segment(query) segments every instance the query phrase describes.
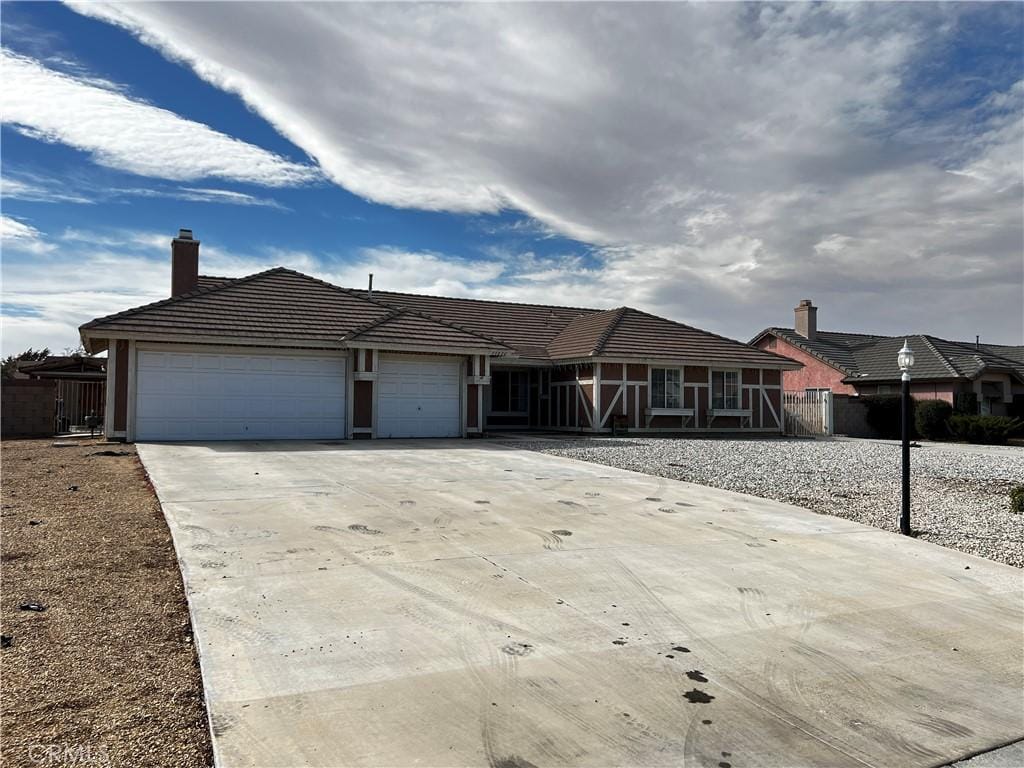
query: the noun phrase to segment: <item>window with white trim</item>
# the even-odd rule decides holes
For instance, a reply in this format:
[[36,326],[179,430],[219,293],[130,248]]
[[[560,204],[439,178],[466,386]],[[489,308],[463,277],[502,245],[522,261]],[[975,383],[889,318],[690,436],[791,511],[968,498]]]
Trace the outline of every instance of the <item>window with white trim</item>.
[[491,413],[527,413],[527,372],[519,370],[491,370]]
[[651,409],[677,409],[681,407],[681,384],[680,369],[651,368]]
[[711,405],[713,410],[739,410],[741,404],[740,395],[739,372],[733,371],[713,370],[711,374]]

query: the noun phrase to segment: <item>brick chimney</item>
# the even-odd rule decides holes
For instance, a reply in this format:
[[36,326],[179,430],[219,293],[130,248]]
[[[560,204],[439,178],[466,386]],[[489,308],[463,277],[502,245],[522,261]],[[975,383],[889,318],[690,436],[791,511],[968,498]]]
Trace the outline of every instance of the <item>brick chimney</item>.
[[171,249],[171,297],[177,296],[196,290],[198,286],[198,262],[200,241],[193,239],[192,229],[180,229],[177,237],[172,240]]
[[803,299],[795,309],[795,329],[796,333],[811,341],[815,340],[817,335],[817,309],[812,303],[811,299]]

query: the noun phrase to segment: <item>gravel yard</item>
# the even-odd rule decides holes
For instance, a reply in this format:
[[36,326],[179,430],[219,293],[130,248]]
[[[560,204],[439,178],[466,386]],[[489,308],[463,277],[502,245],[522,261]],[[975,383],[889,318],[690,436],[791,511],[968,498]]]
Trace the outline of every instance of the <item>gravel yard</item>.
[[[124,766],[210,766],[212,762],[202,688],[179,569],[163,514],[133,447],[78,439],[72,447],[52,447],[53,440],[11,440],[2,442],[2,602],[2,763],[6,766],[71,765]],[[32,603],[45,610],[22,609]]]
[[[887,530],[897,531],[900,497],[899,444],[859,440],[604,438],[517,439],[508,441],[509,445],[788,502],[822,514],[834,515]],[[1024,448],[963,446],[928,443],[912,450],[912,526],[923,540],[1024,568],[1024,517],[1009,511],[1009,487],[1024,482]]]

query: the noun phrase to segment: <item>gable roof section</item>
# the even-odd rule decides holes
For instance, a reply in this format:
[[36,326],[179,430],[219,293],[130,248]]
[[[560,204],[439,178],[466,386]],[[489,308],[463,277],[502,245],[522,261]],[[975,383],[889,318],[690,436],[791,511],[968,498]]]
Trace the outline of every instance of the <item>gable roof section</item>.
[[388,315],[390,308],[362,298],[349,291],[291,270],[277,268],[189,293],[91,321],[80,328],[84,335],[103,337],[103,333],[139,333],[188,338],[211,337],[284,340],[300,345],[308,343],[318,346],[340,345],[341,338],[356,329]]
[[377,345],[399,347],[419,346],[438,349],[464,350],[471,349],[501,354],[513,352],[510,348],[499,342],[418,313],[405,310],[395,310],[383,318],[350,333],[344,338],[345,342],[358,342]]
[[702,363],[766,365],[789,369],[801,368],[801,364],[779,355],[706,331],[631,308],[624,308],[622,314],[602,343],[599,354],[610,357],[630,357],[671,360],[691,359]]
[[885,337],[870,335],[819,331],[815,340],[811,341],[796,333],[794,329],[773,327],[767,329],[756,336],[750,343],[754,343],[766,334],[772,334],[806,352],[848,375],[856,375],[857,363],[854,350],[859,347],[869,345]]
[[579,358],[600,354],[605,342],[626,311],[625,307],[621,308],[578,316],[569,322],[563,329],[547,346],[547,353],[552,359]]
[[1012,372],[1024,380],[1024,346],[984,345],[972,343],[948,341],[934,337],[929,337],[933,345],[961,374],[973,379],[986,370],[998,370]]
[[[495,339],[516,350],[523,358],[549,360],[547,346],[576,318],[600,312],[592,309],[460,298],[441,297],[374,290],[372,294],[373,299],[397,308],[413,310],[434,318],[443,318],[457,327]],[[366,290],[356,290],[356,294],[366,296]]]
[[915,364],[912,370],[912,378],[934,380],[969,378],[974,379],[985,369],[1009,371],[1024,380],[1024,347],[981,345],[953,342],[925,334],[886,336],[819,331],[815,340],[809,340],[789,328],[769,328],[759,334],[754,341],[770,333],[845,373],[847,382],[891,381],[899,379],[901,374],[896,362],[898,353],[905,339],[915,354]]

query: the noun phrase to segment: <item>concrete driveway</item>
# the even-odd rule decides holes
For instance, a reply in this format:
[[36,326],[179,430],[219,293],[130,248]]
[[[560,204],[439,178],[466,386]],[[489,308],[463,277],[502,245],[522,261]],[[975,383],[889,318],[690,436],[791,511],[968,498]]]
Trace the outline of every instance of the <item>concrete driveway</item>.
[[1022,571],[781,503],[477,441],[385,441],[361,443],[148,444],[138,446],[163,505],[183,565],[206,688],[220,766],[681,766],[933,766],[1024,736],[1022,693]]

